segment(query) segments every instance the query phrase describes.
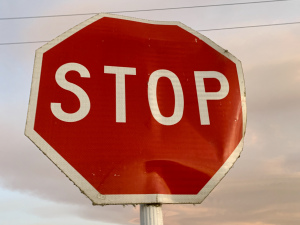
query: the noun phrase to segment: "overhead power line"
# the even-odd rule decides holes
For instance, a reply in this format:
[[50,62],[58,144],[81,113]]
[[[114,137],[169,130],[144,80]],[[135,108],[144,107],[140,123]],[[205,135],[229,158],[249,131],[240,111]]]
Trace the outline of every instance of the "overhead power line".
[[[254,25],[244,26],[232,27],[214,28],[210,29],[196,30],[200,32],[212,31],[229,30],[237,29],[250,28],[268,27],[275,26],[291,25],[300,24],[300,21],[296,22],[289,22],[285,23],[267,24]],[[0,45],[10,45],[25,44],[42,43],[49,42],[49,40],[47,41],[32,41],[14,42],[0,43]]]
[[196,30],[200,32],[211,31],[226,30],[235,29],[252,28],[265,27],[276,26],[291,25],[296,24],[300,24],[299,20],[298,22],[291,22],[283,23],[267,24],[253,25],[245,26],[231,27],[215,28],[210,29]]
[[[281,2],[292,1],[290,0],[267,0],[263,1],[254,1],[248,2],[228,3],[221,4],[201,5],[194,6],[176,7],[164,8],[146,9],[134,10],[116,11],[106,12],[109,13],[125,13],[140,12],[159,11],[172,10],[187,9],[198,8],[217,7],[231,6],[244,5],[255,4],[270,3]],[[59,17],[78,16],[91,15],[95,15],[99,13],[78,13],[76,14],[69,14],[53,15],[35,16],[15,17],[0,18],[0,20],[8,20],[27,19],[33,19],[44,18]]]
[[49,42],[49,40],[47,41],[26,41],[18,42],[14,42],[0,43],[0,45],[12,45],[25,44],[29,44],[40,43],[44,43]]

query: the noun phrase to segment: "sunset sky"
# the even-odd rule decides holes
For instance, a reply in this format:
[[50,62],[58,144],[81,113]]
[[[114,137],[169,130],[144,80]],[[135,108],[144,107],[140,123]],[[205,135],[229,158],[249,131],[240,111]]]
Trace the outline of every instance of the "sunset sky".
[[[127,206],[93,206],[90,200],[81,193],[66,177],[24,134],[35,54],[35,50],[72,27],[100,12],[112,12],[122,15],[160,21],[179,21],[206,36],[219,45],[230,52],[242,62],[246,86],[247,108],[247,126],[243,152],[230,172],[200,205],[163,205],[164,224],[169,225],[187,224],[192,225],[299,225],[300,217],[300,71],[300,0],[274,1],[218,0],[167,0],[163,1],[125,0],[84,0],[47,1],[43,0],[0,0],[0,172],[0,225],[78,225],[139,224],[139,207]],[[79,14],[91,15],[44,17],[40,16]],[[152,9],[168,9],[167,10],[138,11]],[[247,2],[252,4],[233,4]]]

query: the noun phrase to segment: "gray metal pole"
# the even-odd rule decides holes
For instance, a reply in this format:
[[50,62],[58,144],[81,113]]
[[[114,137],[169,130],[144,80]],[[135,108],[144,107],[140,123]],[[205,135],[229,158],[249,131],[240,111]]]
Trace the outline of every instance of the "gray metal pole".
[[163,225],[163,220],[162,209],[161,204],[141,204],[140,207],[140,224],[143,225]]

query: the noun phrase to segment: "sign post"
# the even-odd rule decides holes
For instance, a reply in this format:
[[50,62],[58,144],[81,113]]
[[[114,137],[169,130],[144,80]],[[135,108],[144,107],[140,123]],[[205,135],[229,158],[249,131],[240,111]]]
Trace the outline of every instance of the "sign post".
[[140,224],[143,225],[163,225],[163,220],[162,209],[161,204],[141,204],[140,207]]
[[143,224],[153,224],[148,222],[148,213],[158,216],[157,222],[161,220],[161,204],[200,204],[226,174],[239,156],[242,150],[246,123],[246,109],[244,79],[240,61],[227,51],[197,32],[179,22],[159,22],[106,14],[99,14],[74,27],[38,49],[36,53],[29,107],[25,133],[55,165],[63,171],[95,205],[140,204]]

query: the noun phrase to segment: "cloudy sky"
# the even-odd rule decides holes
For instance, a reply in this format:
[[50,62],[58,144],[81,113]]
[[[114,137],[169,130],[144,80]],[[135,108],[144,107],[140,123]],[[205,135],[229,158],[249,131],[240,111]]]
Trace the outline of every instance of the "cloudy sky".
[[[243,153],[230,172],[204,201],[201,205],[163,205],[164,224],[169,225],[185,224],[194,225],[281,225],[286,224],[295,225],[300,223],[300,118],[300,0],[266,2],[265,3],[155,11],[118,13],[124,15],[147,19],[165,21],[180,21],[195,30],[208,30],[217,28],[241,27],[268,24],[290,23],[299,22],[298,24],[204,31],[200,32],[232,53],[242,61],[246,84],[248,120]],[[134,0],[123,1],[85,0],[46,1],[42,0],[0,0],[0,179],[0,225],[69,225],[139,224],[139,207],[127,206],[94,206],[38,149],[24,134],[35,51],[45,43],[9,44],[22,42],[49,41],[69,29],[93,15],[24,19],[2,19],[7,18],[54,15],[128,11],[132,10],[182,7],[243,2],[250,2],[245,0],[188,0],[182,1],[176,0],[154,1]]]

